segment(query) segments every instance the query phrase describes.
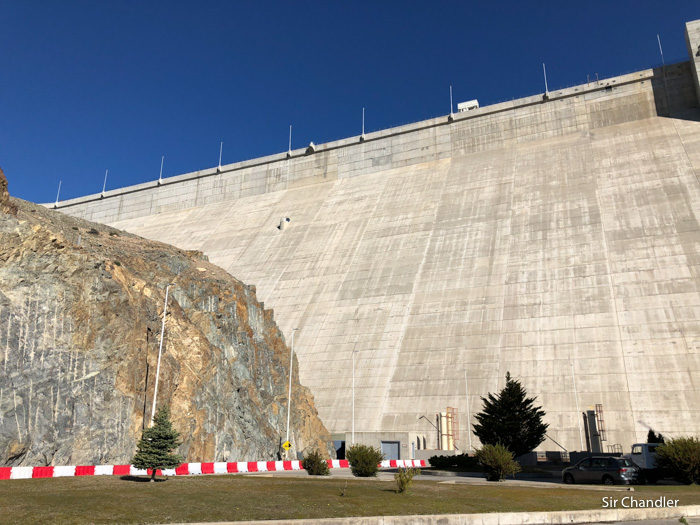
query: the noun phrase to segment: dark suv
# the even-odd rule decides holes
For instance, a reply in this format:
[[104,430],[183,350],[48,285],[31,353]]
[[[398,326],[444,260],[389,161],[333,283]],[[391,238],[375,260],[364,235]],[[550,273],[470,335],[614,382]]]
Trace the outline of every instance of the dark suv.
[[562,479],[564,483],[602,483],[608,485],[617,484],[615,483],[627,484],[636,482],[639,474],[639,468],[628,459],[622,458],[605,456],[599,457],[594,456],[580,461],[574,466],[568,467],[562,471]]

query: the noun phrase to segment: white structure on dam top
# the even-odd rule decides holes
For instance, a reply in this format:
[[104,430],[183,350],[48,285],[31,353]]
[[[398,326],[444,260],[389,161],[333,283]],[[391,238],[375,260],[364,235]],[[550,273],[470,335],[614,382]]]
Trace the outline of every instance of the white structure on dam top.
[[356,440],[398,441],[401,458],[439,444],[432,421],[449,406],[459,411],[458,448],[467,448],[465,417],[481,410],[481,397],[502,387],[508,370],[546,410],[550,436],[569,450],[579,450],[583,441],[581,413],[602,404],[606,429],[604,447],[643,441],[650,426],[668,436],[700,434],[700,225],[700,122],[698,72],[700,61],[700,20],[686,27],[691,61],[590,83],[404,126],[315,146],[314,151],[298,150],[174,177],[58,203],[58,210],[188,249],[197,249],[245,283],[253,284],[288,338],[298,326],[295,347],[300,361],[301,381],[312,389],[322,420],[335,435],[351,431],[351,362],[356,349]]

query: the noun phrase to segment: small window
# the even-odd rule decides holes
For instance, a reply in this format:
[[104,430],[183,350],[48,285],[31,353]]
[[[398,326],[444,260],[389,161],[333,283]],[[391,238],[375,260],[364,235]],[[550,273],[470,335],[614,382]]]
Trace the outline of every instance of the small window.
[[579,467],[590,468],[592,463],[592,459],[591,461],[590,457],[579,462],[578,465]]
[[632,454],[634,455],[638,455],[642,454],[642,449],[641,445],[635,445],[634,447],[633,445]]

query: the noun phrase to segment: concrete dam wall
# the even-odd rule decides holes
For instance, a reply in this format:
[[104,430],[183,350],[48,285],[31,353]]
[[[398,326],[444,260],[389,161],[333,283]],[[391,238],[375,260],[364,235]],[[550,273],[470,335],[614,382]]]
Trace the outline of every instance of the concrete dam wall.
[[[347,433],[352,429],[352,367],[355,362],[355,429],[358,435],[407,436],[413,446],[436,448],[435,414],[453,406],[459,412],[458,448],[468,448],[467,420],[482,408],[481,397],[502,387],[508,370],[547,411],[548,435],[571,451],[587,448],[581,413],[601,404],[606,430],[604,448],[643,440],[649,427],[670,436],[700,434],[700,182],[700,116],[696,50],[700,44],[700,22],[690,22],[686,30],[691,61],[596,82],[291,152],[201,171],[58,203],[61,211],[184,248],[201,250],[237,278],[255,286],[289,341],[294,330],[302,383],[311,388],[322,420],[332,433]],[[401,457],[411,457],[402,442]]]

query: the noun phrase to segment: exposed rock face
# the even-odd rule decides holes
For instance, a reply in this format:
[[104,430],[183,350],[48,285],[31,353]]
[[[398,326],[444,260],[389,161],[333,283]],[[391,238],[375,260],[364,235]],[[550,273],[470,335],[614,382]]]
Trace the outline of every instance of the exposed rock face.
[[0,212],[14,214],[16,214],[16,207],[10,202],[10,198],[8,190],[8,184],[6,178],[2,169],[0,167]]
[[[23,201],[8,198],[6,177],[0,172],[0,415],[0,465],[41,465],[119,463],[130,461],[143,426],[150,417],[166,283],[174,283],[170,290],[157,404],[170,404],[174,424],[185,440],[179,451],[190,461],[212,461],[277,459],[285,435],[289,352],[269,310],[256,300],[254,287],[247,286],[208,262],[201,253],[187,252],[103,226],[72,218]],[[328,433],[319,420],[309,391],[299,384],[295,358],[292,403],[292,441],[297,452],[316,447],[327,452]]]

